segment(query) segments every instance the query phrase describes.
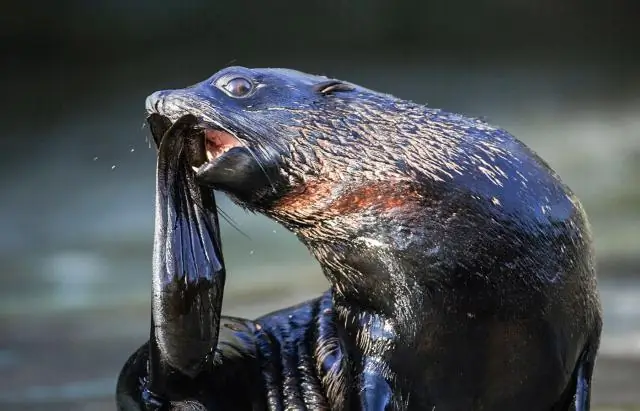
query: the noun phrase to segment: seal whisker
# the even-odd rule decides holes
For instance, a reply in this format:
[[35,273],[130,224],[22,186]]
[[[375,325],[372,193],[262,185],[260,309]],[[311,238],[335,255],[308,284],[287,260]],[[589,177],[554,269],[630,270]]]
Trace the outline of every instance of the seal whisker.
[[240,229],[238,225],[230,215],[220,208],[220,206],[217,206],[217,210],[219,214],[228,224],[242,235],[248,239],[252,240],[252,238],[246,233]]

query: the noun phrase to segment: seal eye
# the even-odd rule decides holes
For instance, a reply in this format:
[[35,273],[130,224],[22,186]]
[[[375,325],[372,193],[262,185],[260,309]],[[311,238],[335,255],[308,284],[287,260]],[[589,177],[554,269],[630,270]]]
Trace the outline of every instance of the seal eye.
[[248,79],[241,77],[237,77],[231,79],[225,83],[222,87],[228,94],[234,97],[245,97],[250,93],[253,88],[253,84]]

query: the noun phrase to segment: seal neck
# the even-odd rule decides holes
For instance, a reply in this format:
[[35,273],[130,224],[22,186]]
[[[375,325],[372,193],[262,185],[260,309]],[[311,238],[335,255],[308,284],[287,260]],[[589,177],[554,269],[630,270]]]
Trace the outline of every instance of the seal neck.
[[423,310],[424,299],[427,294],[424,271],[426,264],[424,250],[418,245],[424,243],[423,239],[415,240],[405,239],[404,249],[400,249],[395,239],[389,237],[387,241],[378,240],[379,237],[361,235],[349,240],[342,240],[307,242],[308,246],[320,263],[324,274],[331,284],[336,306],[344,307],[346,312],[377,317],[376,323],[387,321],[394,326],[394,332],[402,335],[407,339],[415,339],[418,330],[416,319]]

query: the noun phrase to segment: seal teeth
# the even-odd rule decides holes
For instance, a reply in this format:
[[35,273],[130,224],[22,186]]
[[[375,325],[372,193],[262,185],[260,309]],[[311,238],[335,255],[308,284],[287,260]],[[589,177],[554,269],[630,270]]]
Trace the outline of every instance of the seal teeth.
[[194,166],[192,166],[192,170],[197,173],[199,169],[198,167]]

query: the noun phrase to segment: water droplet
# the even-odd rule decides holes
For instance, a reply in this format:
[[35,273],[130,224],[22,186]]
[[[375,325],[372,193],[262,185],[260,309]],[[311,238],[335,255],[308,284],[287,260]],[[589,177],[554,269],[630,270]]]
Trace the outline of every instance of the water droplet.
[[131,148],[130,151],[130,152],[134,152],[135,150],[135,148]]
[[116,165],[112,165],[111,169],[114,170],[116,167]]
[[255,254],[254,253],[254,250],[252,250],[248,253],[251,255]]
[[273,232],[274,234],[278,232],[274,229]]
[[93,161],[97,161],[98,160],[98,156],[94,156],[96,157],[93,157]]

